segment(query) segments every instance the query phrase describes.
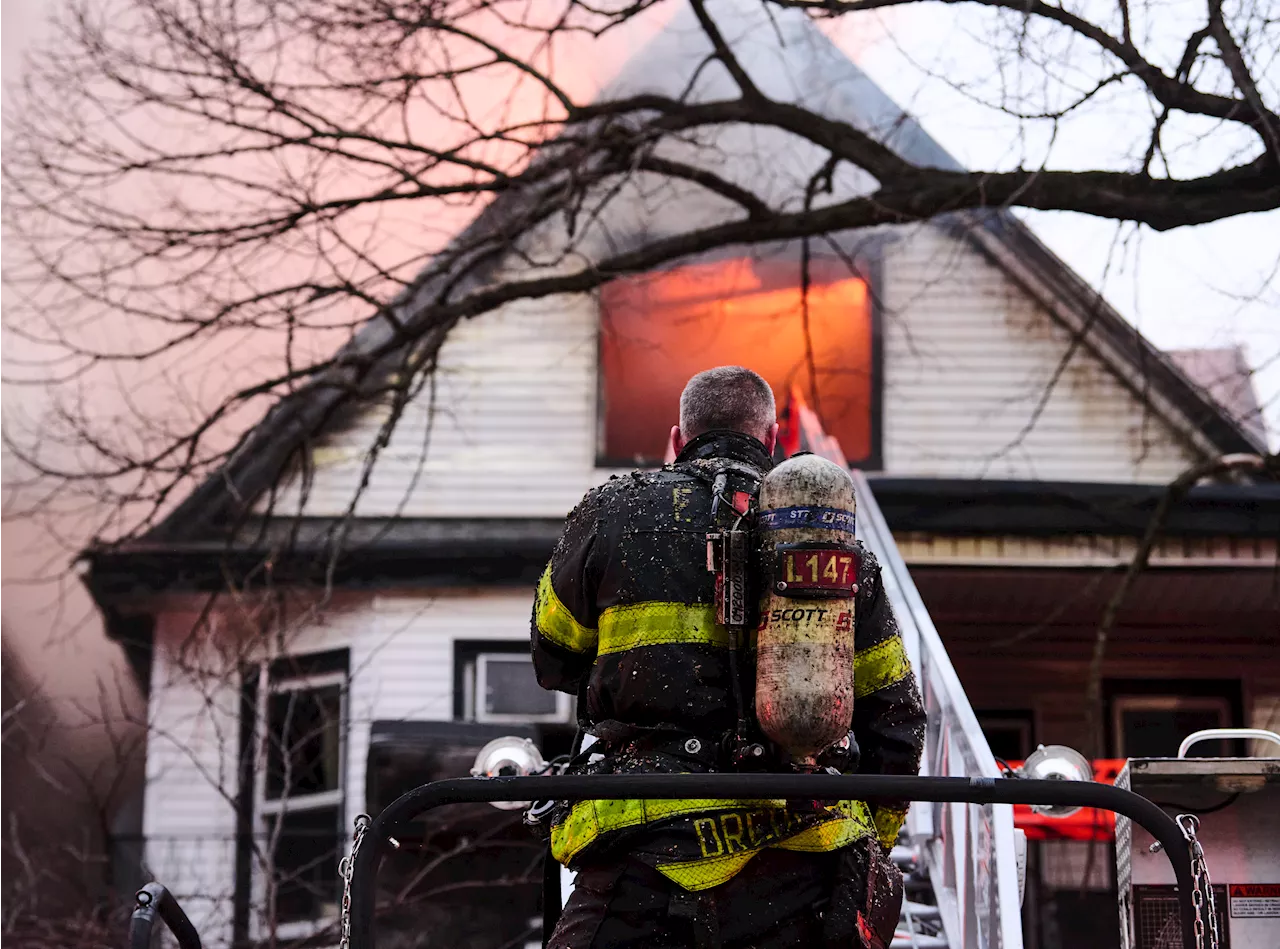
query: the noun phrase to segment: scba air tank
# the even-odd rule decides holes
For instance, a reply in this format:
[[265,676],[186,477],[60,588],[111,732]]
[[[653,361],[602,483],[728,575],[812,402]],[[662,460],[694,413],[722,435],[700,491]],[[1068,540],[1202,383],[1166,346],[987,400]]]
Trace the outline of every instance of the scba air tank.
[[789,458],[766,475],[759,491],[760,566],[763,576],[759,626],[757,632],[756,717],[764,734],[801,766],[813,766],[817,755],[848,735],[854,702],[854,617],[858,559],[855,547],[855,499],[852,479],[843,467],[813,454]]

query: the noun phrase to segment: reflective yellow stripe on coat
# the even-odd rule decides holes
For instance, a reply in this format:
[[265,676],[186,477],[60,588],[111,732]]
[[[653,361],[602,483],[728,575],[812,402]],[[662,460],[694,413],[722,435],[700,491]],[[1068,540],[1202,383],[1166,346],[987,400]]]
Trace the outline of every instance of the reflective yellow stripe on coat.
[[595,647],[597,640],[597,630],[580,623],[556,593],[552,584],[550,563],[539,580],[535,602],[535,621],[539,631],[545,638],[562,647],[576,653],[588,653]]
[[906,818],[907,809],[886,808],[882,807],[875,810],[873,817],[876,835],[881,845],[890,849],[895,843]]
[[[538,625],[550,639],[581,653],[588,641],[600,656],[663,644],[698,644],[728,648],[728,629],[716,622],[714,605],[653,601],[610,607],[601,613],[597,630],[584,627],[569,614],[551,589],[549,570],[539,585]],[[879,825],[862,801],[844,801],[830,807],[830,818],[786,837],[751,846],[726,833],[717,850],[696,859],[660,865],[656,868],[674,882],[691,891],[714,887],[733,877],[756,853],[768,847],[807,852],[824,852],[839,849],[860,838],[887,835],[891,828]],[[564,865],[604,836],[672,819],[705,814],[710,822],[715,815],[742,809],[786,811],[785,800],[688,799],[684,800],[611,800],[585,801],[574,804],[566,818],[551,829],[552,856]],[[901,638],[896,636],[854,654],[855,696],[865,696],[902,681],[912,671]],[[894,818],[885,813],[886,825]]]
[[669,644],[700,644],[729,648],[728,628],[716,622],[716,610],[713,605],[660,601],[650,601],[609,607],[600,614],[598,655],[618,653],[641,647]]
[[906,653],[904,643],[899,635],[895,635],[866,649],[855,652],[854,661],[855,685],[855,699],[887,688],[907,678],[911,673],[911,665]]
[[[754,844],[744,842],[741,834],[731,838],[726,831],[723,841],[713,833],[717,851],[696,859],[659,865],[657,869],[685,889],[700,890],[719,885],[734,876],[755,854],[768,847],[805,852],[825,852],[841,848],[858,839],[875,835],[875,826],[866,805],[859,801],[841,801],[829,808],[831,818],[782,839]],[[686,799],[667,801],[643,800],[585,801],[575,804],[566,819],[551,829],[552,857],[565,864],[593,843],[608,834],[674,818],[705,814],[714,826],[714,816],[723,812],[748,809],[781,812],[786,810],[785,800]]]

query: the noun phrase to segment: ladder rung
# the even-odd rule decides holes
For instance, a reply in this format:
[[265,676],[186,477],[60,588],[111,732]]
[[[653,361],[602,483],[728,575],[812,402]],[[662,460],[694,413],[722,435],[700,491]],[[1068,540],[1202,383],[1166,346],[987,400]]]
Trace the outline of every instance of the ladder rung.
[[896,932],[889,949],[951,949],[945,937],[903,932]]
[[903,915],[908,915],[916,919],[931,921],[940,919],[940,908],[935,905],[921,903],[909,900],[904,900],[902,911]]
[[912,868],[918,864],[919,860],[919,854],[917,848],[898,845],[892,848],[890,856],[893,863],[903,869]]

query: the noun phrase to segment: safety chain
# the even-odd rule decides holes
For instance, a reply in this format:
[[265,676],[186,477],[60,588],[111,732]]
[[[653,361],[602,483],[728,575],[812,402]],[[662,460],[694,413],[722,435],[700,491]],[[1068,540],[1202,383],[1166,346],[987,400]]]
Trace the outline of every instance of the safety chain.
[[356,817],[350,853],[339,861],[338,869],[343,882],[340,917],[340,936],[339,949],[350,949],[351,902],[351,885],[355,859],[367,829],[372,822],[368,814],[361,814]]
[[[1199,826],[1199,818],[1188,813],[1177,816],[1177,821],[1188,844],[1191,858],[1193,882],[1192,899],[1195,913],[1194,926],[1197,949],[1219,949],[1219,932],[1215,901],[1204,852],[1196,834]],[[1208,917],[1206,942],[1206,912]]]

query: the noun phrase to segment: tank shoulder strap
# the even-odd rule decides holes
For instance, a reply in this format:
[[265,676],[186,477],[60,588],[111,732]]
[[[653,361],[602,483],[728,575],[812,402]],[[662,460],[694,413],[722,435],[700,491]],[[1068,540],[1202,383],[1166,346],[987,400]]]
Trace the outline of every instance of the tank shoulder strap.
[[765,472],[759,468],[744,462],[722,458],[714,458],[704,459],[700,458],[674,464],[670,467],[674,470],[690,474],[710,484],[722,475],[735,474],[758,485],[763,480]]
[[[696,459],[671,466],[671,470],[686,473],[708,484],[712,492],[712,520],[719,524],[726,507],[733,512],[731,518],[740,521],[742,517],[754,516],[754,509],[764,474],[763,470],[747,463],[725,458]],[[739,510],[737,502],[737,490],[731,498],[727,493],[731,476],[742,480],[748,497],[746,510]]]

